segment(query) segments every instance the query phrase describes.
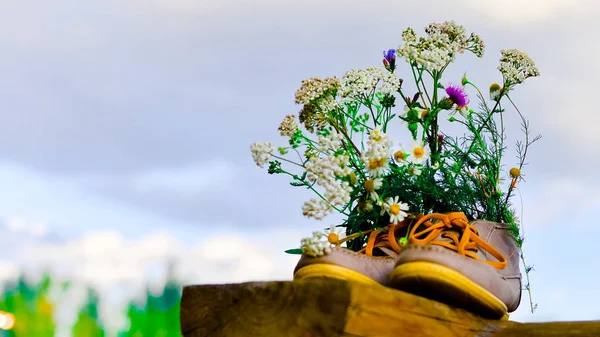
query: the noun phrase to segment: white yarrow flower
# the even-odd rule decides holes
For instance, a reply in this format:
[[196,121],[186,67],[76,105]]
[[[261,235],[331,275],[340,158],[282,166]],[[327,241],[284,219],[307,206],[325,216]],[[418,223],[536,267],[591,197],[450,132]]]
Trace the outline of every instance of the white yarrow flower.
[[378,91],[384,94],[394,94],[398,90],[400,83],[396,75],[380,67],[371,67],[364,69],[353,69],[345,73],[341,81],[341,87],[339,91],[339,94],[343,101],[348,101],[366,96],[369,96]]
[[311,217],[317,220],[321,220],[322,219],[333,211],[333,209],[330,204],[323,200],[314,198],[305,202],[302,207],[302,211],[304,216]]
[[326,199],[312,199],[304,203],[302,209],[305,216],[314,218],[320,220],[333,211],[337,207],[343,207],[351,201],[350,195],[352,191],[350,183],[337,179],[348,176],[351,172],[349,168],[349,157],[345,155],[340,155],[336,156],[332,154],[322,157],[312,156],[305,165],[306,177],[308,182],[315,183],[326,191],[321,195]]
[[527,54],[516,49],[510,49],[506,50],[501,50],[500,64],[498,70],[503,74],[505,81],[510,83],[511,86],[522,83],[526,79],[530,77],[534,77],[540,74],[533,61]]
[[309,256],[316,257],[324,255],[331,251],[331,245],[328,240],[327,236],[321,232],[315,231],[311,237],[307,237],[302,239],[301,244],[302,253]]
[[319,151],[326,152],[330,151],[334,152],[338,150],[342,145],[342,141],[343,135],[335,131],[331,131],[327,136],[318,136],[318,147]]
[[295,115],[287,115],[281,123],[279,128],[278,129],[280,132],[281,136],[286,136],[291,137],[295,134],[298,129],[298,124],[296,123],[296,119]]
[[271,142],[264,142],[260,143],[256,142],[251,145],[252,156],[257,166],[262,167],[270,161],[271,155],[275,150]]

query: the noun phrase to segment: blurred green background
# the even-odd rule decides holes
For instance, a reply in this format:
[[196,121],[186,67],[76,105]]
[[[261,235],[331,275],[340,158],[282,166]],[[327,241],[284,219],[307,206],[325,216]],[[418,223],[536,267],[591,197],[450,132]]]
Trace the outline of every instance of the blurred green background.
[[[86,299],[79,309],[74,323],[70,329],[71,336],[80,337],[103,337],[107,336],[132,337],[172,337],[181,336],[179,321],[179,308],[182,285],[169,279],[159,295],[153,295],[150,289],[146,289],[146,300],[138,298],[132,299],[123,314],[127,316],[128,327],[119,331],[109,333],[106,324],[100,318],[99,311],[101,303],[97,291],[91,287],[87,289]],[[57,336],[57,324],[56,320],[57,306],[52,300],[51,289],[61,288],[60,293],[67,295],[71,286],[70,282],[59,281],[53,280],[51,275],[45,273],[39,282],[32,283],[27,281],[25,277],[21,277],[17,280],[4,285],[0,298],[0,311],[13,314],[15,318],[15,323],[11,330],[0,330],[0,337],[52,337]]]

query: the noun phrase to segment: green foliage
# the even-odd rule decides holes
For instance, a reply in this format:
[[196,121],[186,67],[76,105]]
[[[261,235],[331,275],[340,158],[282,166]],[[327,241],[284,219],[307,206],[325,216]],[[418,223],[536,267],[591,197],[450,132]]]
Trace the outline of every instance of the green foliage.
[[54,309],[49,300],[49,292],[51,284],[51,279],[49,275],[45,274],[39,283],[33,285],[26,282],[24,276],[9,284],[0,298],[0,310],[11,313],[15,316],[15,324],[13,329],[8,332],[8,337],[53,337],[55,332],[55,326],[52,315]]
[[[49,298],[51,288],[55,283],[47,273],[37,284],[30,284],[22,277],[15,281],[5,285],[4,291],[0,295],[0,311],[12,313],[15,317],[15,324],[12,330],[6,331],[0,331],[0,337],[54,337],[56,328],[54,317],[57,308]],[[129,304],[125,314],[129,323],[127,329],[118,333],[119,337],[181,337],[179,317],[179,309],[181,297],[181,285],[169,280],[160,295],[154,295],[147,291],[144,305],[138,305],[134,298]],[[71,330],[74,337],[103,337],[107,335],[106,325],[99,316],[99,310],[102,304],[95,289],[89,288],[84,304],[80,308]],[[62,292],[62,296],[69,296],[70,282],[58,285]]]
[[73,336],[104,337],[105,334],[98,316],[98,297],[96,293],[93,289],[88,289],[87,301],[86,302],[81,309],[78,315],[77,321],[73,327]]

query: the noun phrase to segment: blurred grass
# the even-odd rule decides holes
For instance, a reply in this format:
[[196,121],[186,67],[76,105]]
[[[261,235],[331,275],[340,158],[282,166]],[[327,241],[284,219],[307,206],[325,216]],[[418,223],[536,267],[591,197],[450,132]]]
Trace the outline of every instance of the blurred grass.
[[[62,287],[64,293],[68,292],[69,283],[56,284],[49,274],[45,274],[37,284],[28,284],[23,277],[6,285],[0,296],[0,311],[11,312],[15,317],[15,324],[13,329],[6,331],[0,330],[0,337],[54,337],[56,329],[54,317],[56,309],[50,298],[50,290],[57,286]],[[179,308],[181,296],[181,285],[169,280],[159,296],[152,295],[149,290],[146,290],[146,304],[142,306],[136,304],[141,299],[132,299],[125,313],[130,327],[118,333],[117,337],[181,337],[179,318]],[[94,289],[88,288],[86,300],[79,310],[74,324],[71,329],[73,337],[101,337],[108,336],[105,326],[98,316],[99,302],[98,295]]]

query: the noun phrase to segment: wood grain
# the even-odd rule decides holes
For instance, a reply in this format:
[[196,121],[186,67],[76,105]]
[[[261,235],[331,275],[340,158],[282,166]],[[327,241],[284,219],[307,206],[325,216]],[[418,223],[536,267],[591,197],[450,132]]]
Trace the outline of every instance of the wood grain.
[[410,294],[381,286],[371,286],[329,279],[309,279],[295,281],[250,283],[219,285],[198,285],[184,287],[181,305],[181,329],[184,337],[222,336],[301,337],[335,336],[360,337],[413,336],[436,337],[512,337],[557,336],[600,336],[600,321],[577,322],[521,323],[509,321],[488,320],[466,311]]

